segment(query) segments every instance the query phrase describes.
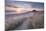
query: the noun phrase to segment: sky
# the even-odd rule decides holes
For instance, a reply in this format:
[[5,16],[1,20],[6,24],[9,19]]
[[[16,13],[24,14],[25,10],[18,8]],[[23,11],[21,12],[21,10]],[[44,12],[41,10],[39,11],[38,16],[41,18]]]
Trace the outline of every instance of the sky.
[[[26,10],[27,11],[37,10],[37,11],[40,11],[44,9],[44,3],[41,2],[16,1],[16,0],[8,0],[6,1],[6,5],[8,5],[8,4],[11,5],[11,7],[6,6],[6,10],[10,10],[10,9],[19,12],[21,11],[22,12],[22,10]],[[15,6],[17,6],[15,7]],[[16,8],[16,7],[18,7]]]
[[[12,3],[17,5],[15,6],[22,7],[30,7],[31,4],[33,8],[34,7],[35,9],[35,7],[38,8],[43,8],[44,6],[44,4],[42,3],[33,3],[25,2],[22,0],[22,2],[19,0],[21,2],[18,2],[18,0],[7,0],[8,3],[9,1],[10,5]],[[28,1],[29,0],[27,0],[27,1]],[[39,0],[37,0],[37,1],[38,1]],[[40,1],[41,1],[42,0],[40,0]],[[10,2],[11,2],[11,3],[10,4]]]

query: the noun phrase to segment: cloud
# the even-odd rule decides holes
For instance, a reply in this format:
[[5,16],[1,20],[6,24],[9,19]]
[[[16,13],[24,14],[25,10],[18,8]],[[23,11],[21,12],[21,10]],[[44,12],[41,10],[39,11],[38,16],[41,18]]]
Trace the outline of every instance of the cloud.
[[[6,10],[13,11],[17,12],[17,13],[29,11],[35,10],[39,11],[43,11],[44,5],[43,3],[31,2],[19,1],[20,2],[16,1],[12,1],[14,2],[7,2],[6,5]],[[7,5],[7,3],[8,3],[8,4]],[[9,3],[10,3],[10,4],[9,5]]]

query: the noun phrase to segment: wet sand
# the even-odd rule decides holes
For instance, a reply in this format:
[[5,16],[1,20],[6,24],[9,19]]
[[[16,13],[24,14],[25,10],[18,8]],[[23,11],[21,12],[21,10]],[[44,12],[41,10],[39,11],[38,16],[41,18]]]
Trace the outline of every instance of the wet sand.
[[21,14],[19,15],[13,14],[5,15],[5,25],[6,23],[5,27],[6,29],[4,30],[22,30],[31,29],[35,29],[44,28],[44,15],[42,11],[41,13],[39,12],[34,13],[30,12],[30,13]]

